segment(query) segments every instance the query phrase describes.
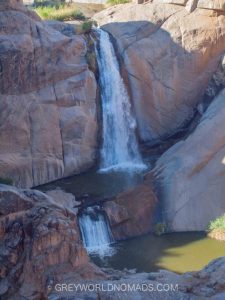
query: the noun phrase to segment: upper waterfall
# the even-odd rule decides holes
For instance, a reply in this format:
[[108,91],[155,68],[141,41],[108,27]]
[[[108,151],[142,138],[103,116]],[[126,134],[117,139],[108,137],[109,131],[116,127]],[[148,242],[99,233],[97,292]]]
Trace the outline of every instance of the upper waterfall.
[[143,169],[145,166],[142,161],[141,156],[139,152],[137,140],[135,133],[136,127],[136,122],[131,112],[131,106],[129,96],[122,78],[120,74],[119,65],[114,49],[109,37],[108,33],[100,29],[97,29],[99,36],[99,46],[96,51],[99,68],[101,91],[103,118],[103,143],[101,153],[100,171],[107,171],[111,169]]

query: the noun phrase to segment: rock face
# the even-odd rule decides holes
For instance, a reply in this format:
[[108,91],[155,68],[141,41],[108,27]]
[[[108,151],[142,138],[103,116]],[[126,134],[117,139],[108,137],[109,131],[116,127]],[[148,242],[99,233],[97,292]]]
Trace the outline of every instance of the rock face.
[[169,230],[174,231],[199,230],[205,230],[209,222],[225,212],[225,203],[224,199],[225,191],[225,187],[224,183],[225,177],[225,102],[225,88],[208,108],[194,132],[186,139],[176,144],[163,154],[157,162],[154,172],[157,177],[159,192],[159,197],[163,204],[163,213],[164,219],[168,225]]
[[225,1],[223,0],[155,0],[154,2],[162,3],[175,4],[183,6],[185,6],[186,9],[191,12],[195,10],[196,8],[200,8],[214,10],[220,12],[225,12]]
[[[62,277],[71,272],[75,272],[76,278],[93,278],[104,277],[103,273],[96,267],[89,263],[88,257],[80,239],[76,216],[72,210],[62,205],[59,206],[52,198],[41,192],[33,190],[18,190],[12,187],[0,185],[0,295],[1,299],[14,299],[12,295],[17,295],[17,299],[29,299],[42,300],[47,299],[47,295],[51,289],[47,287]],[[64,192],[64,197],[69,196]]]
[[[138,125],[138,129],[141,140],[152,144],[157,143],[174,133],[192,119],[197,105],[201,100],[210,79],[215,71],[224,52],[225,38],[225,15],[214,10],[198,8],[191,13],[186,10],[184,6],[164,3],[160,0],[155,2],[141,5],[129,4],[112,7],[95,15],[96,20],[102,28],[110,33],[118,49],[118,54],[121,59],[121,65],[125,80],[129,88]],[[177,3],[186,1],[172,1]]]
[[121,240],[132,237],[145,234],[151,232],[153,227],[153,223],[154,209],[157,202],[156,197],[154,193],[149,180],[145,180],[143,184],[137,186],[137,187],[130,190],[122,193],[118,195],[114,201],[109,201],[104,204],[104,208],[106,212],[109,219],[110,226],[115,240]]
[[24,6],[23,5],[23,1],[21,0],[1,0],[0,5],[0,9],[1,11],[6,10],[10,10],[10,9],[22,12],[36,20],[39,21],[41,20],[39,16],[34,12],[29,10]]
[[[120,272],[106,269],[112,278],[108,281],[103,281],[93,282],[95,285],[97,283],[104,287],[105,291],[86,292],[70,292],[66,293],[60,292],[55,292],[49,295],[49,300],[74,299],[84,299],[103,300],[107,299],[118,300],[122,299],[127,300],[135,300],[139,299],[146,300],[194,300],[203,299],[222,300],[225,296],[225,283],[224,279],[225,265],[225,258],[221,257],[213,261],[199,272],[191,272],[180,275],[169,271],[161,270],[156,273],[142,273],[132,274],[128,272]],[[113,285],[117,285],[117,287],[121,287],[121,291],[115,290],[111,291],[107,291],[107,285],[109,290]],[[127,287],[127,291],[124,286],[125,284]],[[128,286],[130,286],[130,290],[128,290]]]
[[17,186],[28,187],[39,185],[66,176],[83,171],[94,164],[97,144],[96,95],[96,83],[93,73],[89,71],[85,56],[86,52],[86,45],[83,37],[75,35],[68,37],[53,29],[40,21],[39,17],[25,9],[19,1],[1,1],[0,8],[0,131],[0,177],[10,177]]
[[219,11],[225,12],[225,1],[223,0],[199,0],[198,3],[197,7],[199,8],[210,9],[216,10]]

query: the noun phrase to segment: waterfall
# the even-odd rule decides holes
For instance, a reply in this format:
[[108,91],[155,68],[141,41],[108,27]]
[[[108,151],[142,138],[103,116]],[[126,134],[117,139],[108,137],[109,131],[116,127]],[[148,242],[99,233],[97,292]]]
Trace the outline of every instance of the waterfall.
[[79,226],[81,231],[83,242],[87,250],[90,254],[96,253],[102,255],[110,255],[111,251],[110,246],[114,241],[111,231],[106,218],[104,214],[97,205],[93,207],[89,207],[82,211],[81,215],[79,217]]
[[143,169],[146,167],[143,163],[139,152],[137,140],[135,133],[136,127],[136,123],[131,111],[131,106],[127,90],[120,74],[119,65],[114,49],[109,37],[108,33],[100,29],[96,29],[99,34],[99,46],[96,50],[98,64],[99,68],[101,91],[103,118],[103,143],[101,151],[101,156],[100,171],[108,171],[112,169]]

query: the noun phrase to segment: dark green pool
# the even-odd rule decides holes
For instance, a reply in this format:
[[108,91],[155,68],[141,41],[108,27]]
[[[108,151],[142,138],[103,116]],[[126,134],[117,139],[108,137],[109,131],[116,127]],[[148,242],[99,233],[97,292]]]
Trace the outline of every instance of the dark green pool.
[[59,187],[66,192],[74,194],[77,197],[83,196],[84,194],[88,194],[93,197],[99,198],[101,199],[105,197],[107,198],[115,196],[119,193],[132,187],[142,182],[144,174],[139,172],[127,173],[129,172],[116,171],[108,173],[100,173],[95,170],[92,170],[85,173],[58,180],[48,184],[37,187],[39,190],[46,191],[54,189]]
[[[225,256],[225,242],[221,242],[208,238],[205,233],[192,232],[194,233],[177,233],[164,235],[159,237],[148,235],[132,239],[118,243],[113,246],[114,256],[101,258],[96,256],[92,256],[93,261],[101,266],[104,266],[122,270],[126,268],[130,269],[135,268],[141,272],[145,271],[148,272],[155,271],[159,269],[166,269],[181,273],[191,271],[199,270],[207,264],[213,259],[221,256]],[[111,197],[116,195],[121,192],[142,182],[144,174],[136,173],[113,172],[109,173],[99,173],[94,170],[86,173],[59,180],[37,188],[43,191],[54,189],[58,186],[65,191],[72,193],[77,197],[87,194],[94,197],[102,199],[105,197]]]

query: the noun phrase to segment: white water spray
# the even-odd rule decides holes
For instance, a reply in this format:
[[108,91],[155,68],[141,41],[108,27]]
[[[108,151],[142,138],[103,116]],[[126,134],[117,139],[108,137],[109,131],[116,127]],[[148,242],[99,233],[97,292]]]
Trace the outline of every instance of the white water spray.
[[111,254],[111,250],[110,246],[114,241],[111,231],[106,218],[104,214],[99,210],[99,207],[88,207],[84,211],[79,218],[79,225],[81,232],[83,241],[88,253],[93,254],[97,254],[105,256]]

